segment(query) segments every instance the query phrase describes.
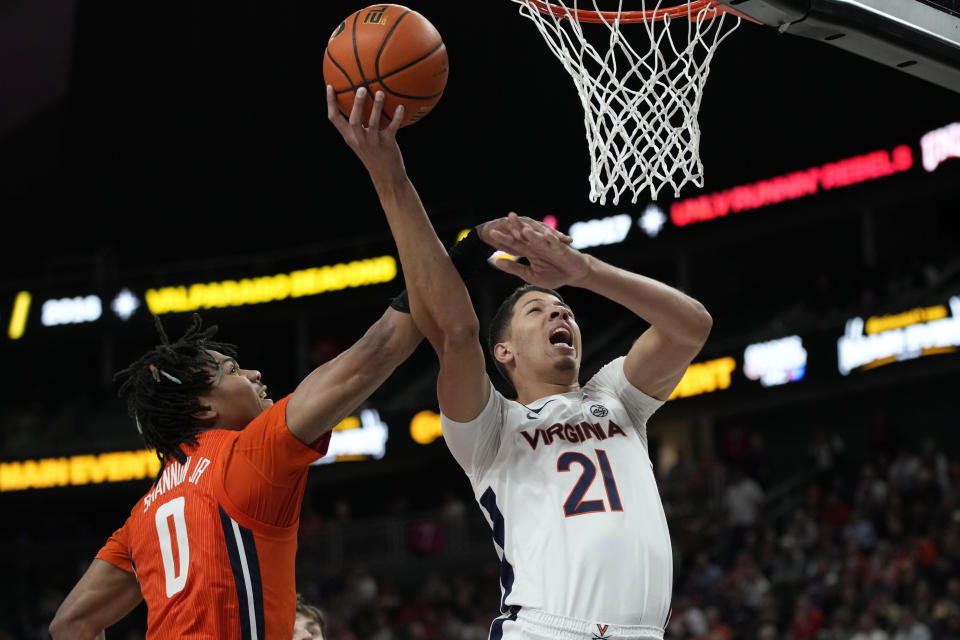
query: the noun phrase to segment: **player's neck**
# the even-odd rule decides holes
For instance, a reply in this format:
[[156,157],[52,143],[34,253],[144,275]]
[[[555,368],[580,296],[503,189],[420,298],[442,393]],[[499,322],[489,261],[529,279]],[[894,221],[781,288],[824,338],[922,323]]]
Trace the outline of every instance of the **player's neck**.
[[515,385],[517,392],[517,400],[522,404],[527,405],[547,396],[578,391],[580,390],[580,386],[576,380],[569,382],[563,382],[536,380],[526,380],[524,381],[518,381]]

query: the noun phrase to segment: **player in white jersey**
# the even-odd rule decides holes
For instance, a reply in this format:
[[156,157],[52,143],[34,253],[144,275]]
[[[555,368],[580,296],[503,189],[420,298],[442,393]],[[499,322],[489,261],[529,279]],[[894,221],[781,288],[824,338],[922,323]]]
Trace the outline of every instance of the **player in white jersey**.
[[[493,321],[490,338],[492,357],[518,391],[514,402],[497,393],[487,375],[477,318],[464,285],[436,235],[406,173],[395,137],[396,127],[362,126],[364,94],[359,91],[349,122],[343,120],[328,87],[328,115],[370,172],[398,247],[414,321],[435,348],[440,361],[438,391],[445,441],[468,475],[491,528],[501,562],[502,614],[491,626],[490,640],[661,639],[668,615],[672,580],[670,537],[647,450],[646,421],[672,391],[708,336],[713,320],[699,302],[660,282],[617,268],[569,247],[569,238],[514,214],[496,228],[478,227],[476,235],[515,255],[526,256],[528,264],[499,259],[496,265],[536,286],[520,289],[504,302]],[[582,388],[578,382],[582,350],[581,334],[572,311],[552,289],[564,285],[583,287],[616,302],[651,324],[624,356],[608,364]],[[369,121],[379,124],[384,96],[377,94]]]
[[[629,625],[651,637],[660,637],[669,612],[672,577],[672,553],[667,525],[646,447],[646,420],[663,403],[632,387],[623,374],[623,357],[602,368],[583,388],[542,397],[528,404],[509,400],[491,387],[488,403],[477,418],[465,424],[443,418],[443,434],[449,448],[468,475],[478,501],[492,528],[501,563],[502,617],[494,622],[494,630],[508,630],[515,619],[571,626],[555,619],[557,614],[586,622],[567,631],[587,630],[600,637],[623,638],[619,625]],[[530,296],[528,308],[545,311],[545,300],[559,300],[545,291],[525,287],[521,290]]]

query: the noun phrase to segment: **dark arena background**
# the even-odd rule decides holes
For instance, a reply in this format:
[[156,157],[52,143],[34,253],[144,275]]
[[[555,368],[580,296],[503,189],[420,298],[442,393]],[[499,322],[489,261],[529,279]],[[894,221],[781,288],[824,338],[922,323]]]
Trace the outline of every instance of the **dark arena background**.
[[[670,639],[960,639],[960,390],[960,94],[825,43],[746,22],[718,49],[700,111],[705,186],[604,207],[589,203],[582,110],[570,80],[531,24],[506,0],[460,3],[421,0],[408,3],[438,26],[450,54],[447,92],[429,117],[399,134],[407,166],[443,242],[452,243],[462,229],[511,211],[554,223],[588,253],[676,286],[702,301],[714,317],[714,331],[673,398],[650,422],[650,448],[673,538],[675,570]],[[289,393],[304,374],[353,343],[403,286],[393,244],[366,172],[326,119],[321,64],[327,37],[342,19],[363,5],[343,2],[135,3],[106,0],[3,0],[0,4],[0,265],[0,385],[7,399],[0,410],[1,639],[44,638],[55,608],[149,484],[154,468],[119,400],[111,376],[156,341],[150,310],[177,336],[196,310],[240,349],[240,363],[260,370],[275,399]],[[331,640],[480,640],[499,611],[497,555],[469,485],[439,436],[433,352],[424,344],[334,435],[334,462],[311,469],[301,518],[297,589],[327,613]],[[583,291],[565,288],[584,335],[583,381],[627,347],[646,326],[624,310]],[[492,271],[472,296],[483,325],[514,281]],[[143,605],[106,635],[127,640],[145,636]],[[956,16],[956,3],[931,1],[947,16]]]

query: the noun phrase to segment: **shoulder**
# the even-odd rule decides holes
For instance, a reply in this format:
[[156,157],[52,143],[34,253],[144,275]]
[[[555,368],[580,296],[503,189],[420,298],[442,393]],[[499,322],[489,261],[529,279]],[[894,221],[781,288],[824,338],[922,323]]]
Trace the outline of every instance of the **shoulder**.
[[625,355],[613,360],[601,368],[584,387],[585,391],[595,395],[615,398],[621,402],[627,407],[633,409],[638,413],[636,417],[643,422],[659,408],[663,405],[665,401],[653,398],[636,387],[627,379],[624,370]]
[[619,395],[622,390],[632,386],[626,378],[624,371],[624,366],[625,356],[621,356],[609,362],[598,370],[583,387],[586,389],[597,391],[607,391],[615,395]]
[[509,400],[501,393],[496,388],[490,381],[490,393],[486,404],[476,418],[467,422],[458,422],[441,413],[441,423],[444,427],[449,426],[456,428],[459,427],[466,427],[474,425],[483,425],[502,421],[506,415],[510,405],[514,405],[523,406],[515,402]]

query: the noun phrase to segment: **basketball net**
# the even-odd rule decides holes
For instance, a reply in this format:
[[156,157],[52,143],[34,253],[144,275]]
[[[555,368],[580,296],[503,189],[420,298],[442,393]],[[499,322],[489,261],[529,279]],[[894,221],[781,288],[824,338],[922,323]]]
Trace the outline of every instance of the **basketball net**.
[[[676,196],[687,182],[703,187],[703,168],[699,156],[700,131],[697,116],[711,60],[719,44],[740,24],[738,16],[725,14],[716,4],[705,0],[661,9],[662,0],[639,0],[641,11],[622,11],[623,0],[617,0],[618,10],[603,12],[597,6],[597,0],[511,0],[520,5],[520,13],[535,23],[551,50],[572,77],[585,112],[584,124],[591,158],[590,201],[605,204],[609,195],[617,205],[622,194],[630,190],[634,204],[645,189],[654,200],[663,187],[670,185]],[[620,27],[645,31],[647,38],[623,33]],[[585,23],[593,41],[606,47],[592,45],[585,35]]]

